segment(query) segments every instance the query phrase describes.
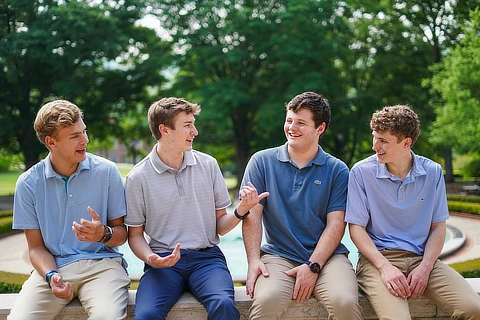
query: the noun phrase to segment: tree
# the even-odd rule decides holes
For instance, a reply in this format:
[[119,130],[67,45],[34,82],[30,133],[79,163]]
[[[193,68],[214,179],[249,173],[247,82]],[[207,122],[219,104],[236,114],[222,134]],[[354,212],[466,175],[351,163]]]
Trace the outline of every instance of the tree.
[[157,15],[177,46],[176,65],[179,70],[172,91],[173,95],[181,95],[200,103],[203,110],[198,122],[201,129],[197,145],[213,143],[219,145],[232,141],[236,152],[236,175],[241,179],[248,159],[254,151],[282,143],[285,139],[282,128],[285,115],[285,103],[298,93],[309,90],[321,93],[332,101],[343,96],[342,78],[336,69],[336,59],[348,51],[339,37],[340,30],[346,27],[341,16],[342,1],[287,0],[281,1],[264,0],[243,2],[207,0],[203,1],[160,1]]
[[143,0],[131,0],[102,2],[94,1],[67,1],[39,0],[35,1],[5,0],[0,3],[0,87],[0,142],[14,152],[23,152],[26,169],[36,163],[44,149],[36,139],[32,126],[37,110],[47,101],[56,98],[65,98],[79,105],[85,112],[85,122],[96,137],[103,138],[110,134],[121,136],[122,131],[118,125],[120,116],[140,100],[147,100],[147,85],[160,85],[163,79],[159,71],[163,66],[160,57],[169,51],[169,46],[159,40],[153,30],[138,26],[136,22],[141,18],[146,5]]
[[471,22],[465,25],[463,29],[464,37],[444,60],[432,68],[434,75],[431,80],[432,89],[442,97],[441,103],[436,105],[437,118],[434,123],[432,133],[432,141],[439,144],[450,145],[462,152],[478,152],[480,148],[480,33],[480,9],[471,12]]

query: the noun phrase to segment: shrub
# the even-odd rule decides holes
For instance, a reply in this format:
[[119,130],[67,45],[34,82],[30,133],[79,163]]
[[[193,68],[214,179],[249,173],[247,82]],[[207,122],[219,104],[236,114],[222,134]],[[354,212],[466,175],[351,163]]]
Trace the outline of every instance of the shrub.
[[8,283],[0,282],[0,293],[18,293],[20,290],[22,286],[18,284],[14,284]]
[[467,202],[476,203],[480,203],[480,197],[469,196],[459,195],[447,195],[447,199],[450,203],[450,201]]
[[480,214],[480,203],[465,202],[457,201],[448,201],[448,205],[449,211],[462,212],[474,214]]
[[477,259],[473,260],[451,264],[450,266],[458,272],[465,278],[480,278],[480,259]]
[[0,234],[2,234],[8,232],[12,230],[12,226],[13,216],[11,215],[3,217],[0,218]]

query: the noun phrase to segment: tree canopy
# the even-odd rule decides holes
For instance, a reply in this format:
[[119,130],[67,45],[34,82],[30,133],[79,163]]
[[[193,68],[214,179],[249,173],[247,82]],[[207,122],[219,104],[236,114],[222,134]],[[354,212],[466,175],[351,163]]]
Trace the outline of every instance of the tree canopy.
[[96,136],[104,138],[108,135],[121,135],[119,119],[128,108],[144,100],[146,86],[153,84],[158,85],[164,80],[159,71],[163,66],[161,56],[169,51],[169,46],[163,45],[153,30],[135,25],[145,8],[144,1],[135,0],[99,2],[95,1],[59,1],[47,0],[39,1],[5,0],[0,3],[0,85],[0,143],[14,152],[23,152],[26,169],[37,162],[41,153],[45,151],[36,138],[32,127],[36,112],[45,102],[55,98],[64,98],[77,104],[85,113],[85,122]]

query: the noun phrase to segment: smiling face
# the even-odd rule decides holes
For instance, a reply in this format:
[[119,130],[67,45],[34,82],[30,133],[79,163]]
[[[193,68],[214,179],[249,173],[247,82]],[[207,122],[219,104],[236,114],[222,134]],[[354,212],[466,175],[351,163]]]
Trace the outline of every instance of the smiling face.
[[181,112],[176,115],[174,122],[174,127],[170,128],[161,123],[160,127],[160,131],[162,134],[162,140],[165,139],[171,151],[181,153],[192,150],[193,146],[193,142],[194,138],[199,134],[195,126],[195,116],[191,113]]
[[57,130],[52,136],[48,136],[45,138],[45,142],[51,153],[51,157],[50,157],[52,165],[56,172],[63,175],[70,176],[75,171],[78,166],[78,164],[86,159],[86,147],[89,141],[86,130],[86,126],[82,119],[80,119],[72,125]]
[[300,152],[304,152],[313,148],[318,149],[318,142],[320,135],[325,131],[325,123],[323,123],[317,128],[315,128],[315,124],[313,118],[313,114],[311,110],[302,108],[295,112],[291,110],[287,110],[286,119],[284,125],[284,131],[290,149]]
[[372,148],[376,153],[377,159],[379,163],[386,164],[391,163],[395,164],[407,158],[410,154],[410,147],[412,143],[412,138],[405,138],[400,140],[389,132],[387,131],[380,132],[378,131],[372,131],[373,139],[373,143]]

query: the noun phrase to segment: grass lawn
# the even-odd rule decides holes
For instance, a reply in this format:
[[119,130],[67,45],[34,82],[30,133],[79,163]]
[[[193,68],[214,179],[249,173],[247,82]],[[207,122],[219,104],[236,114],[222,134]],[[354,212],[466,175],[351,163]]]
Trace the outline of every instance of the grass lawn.
[[10,171],[6,172],[0,172],[0,196],[10,195],[14,195],[15,185],[17,180],[19,176],[22,172],[20,171]]

